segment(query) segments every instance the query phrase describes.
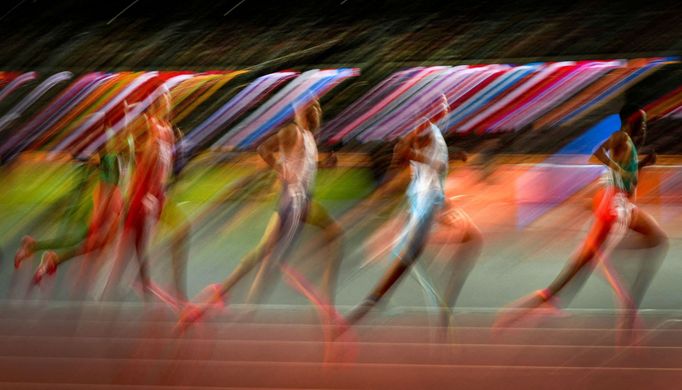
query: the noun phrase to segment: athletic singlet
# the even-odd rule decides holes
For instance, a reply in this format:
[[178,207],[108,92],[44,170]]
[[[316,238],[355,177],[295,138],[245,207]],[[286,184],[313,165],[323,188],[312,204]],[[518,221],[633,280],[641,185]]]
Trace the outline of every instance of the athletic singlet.
[[[428,158],[427,162],[410,161],[411,171],[412,178],[407,193],[408,197],[414,199],[418,198],[422,195],[429,193],[435,194],[441,202],[444,198],[444,180],[447,175],[448,157],[448,153],[447,146],[439,128],[435,125],[431,123],[430,128],[432,141],[428,146],[422,149],[422,154]],[[439,166],[447,167],[441,171],[437,170]]]
[[137,161],[132,180],[131,204],[131,208],[140,207],[148,195],[150,195],[157,199],[162,206],[165,193],[166,186],[170,178],[170,174],[172,169],[172,155],[174,140],[174,134],[169,126],[150,117],[149,123],[151,140],[149,138],[147,147],[137,153],[136,160]]
[[631,155],[629,161],[624,165],[618,164],[622,169],[630,174],[628,178],[624,178],[615,171],[610,169],[610,181],[616,188],[625,192],[630,195],[633,194],[638,182],[637,172],[638,174],[638,156],[637,149],[629,136],[627,141],[631,150]]
[[100,158],[100,163],[100,176],[99,174],[100,181],[110,184],[115,185],[119,185],[120,173],[120,169],[118,157],[116,154],[111,154],[106,154]]
[[308,195],[313,186],[317,169],[317,162],[318,154],[315,140],[311,132],[307,130],[301,129],[303,151],[295,149],[287,153],[284,148],[280,147],[280,160],[282,168],[283,180],[288,187],[304,190],[302,191]]
[[167,125],[152,118],[149,123],[153,128],[153,146],[152,153],[157,153],[152,160],[153,165],[149,167],[152,171],[152,181],[149,192],[157,196],[162,196],[164,192],[172,171],[173,159],[174,135],[172,129]]
[[[407,196],[410,208],[409,217],[401,233],[396,239],[393,251],[394,255],[398,256],[402,253],[405,255],[400,257],[402,262],[409,265],[414,262],[425,245],[434,217],[444,202],[444,181],[447,174],[448,153],[446,144],[438,127],[431,123],[430,129],[431,133],[431,143],[420,150],[421,154],[426,157],[427,162],[410,161],[412,178],[407,191]],[[444,167],[441,171],[437,168]]]

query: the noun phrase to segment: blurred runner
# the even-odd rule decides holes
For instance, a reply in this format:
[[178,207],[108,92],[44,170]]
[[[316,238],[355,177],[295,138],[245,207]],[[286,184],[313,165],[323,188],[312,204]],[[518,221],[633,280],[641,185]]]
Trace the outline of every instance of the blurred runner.
[[[499,328],[508,326],[528,315],[535,308],[549,305],[548,309],[554,309],[558,303],[555,298],[559,292],[572,282],[580,284],[597,264],[601,265],[608,281],[615,292],[625,312],[625,316],[622,325],[625,329],[631,329],[636,320],[636,312],[655,272],[651,265],[656,262],[654,258],[647,259],[644,267],[640,269],[631,289],[626,288],[610,266],[608,256],[615,246],[621,241],[628,229],[632,230],[643,235],[649,247],[656,248],[661,251],[658,255],[662,259],[667,247],[667,236],[649,213],[635,205],[639,169],[655,162],[655,155],[651,154],[639,161],[636,144],[640,146],[644,143],[646,135],[646,112],[635,105],[626,105],[620,112],[621,128],[610,136],[595,152],[594,156],[608,168],[603,187],[595,196],[594,221],[585,240],[575,256],[548,287],[523,298],[511,305],[512,311],[502,314],[496,324]],[[576,279],[579,274],[584,277]]]
[[[338,268],[342,257],[340,240],[341,230],[339,226],[323,207],[311,198],[318,162],[317,147],[313,133],[320,128],[322,111],[319,102],[316,100],[302,110],[295,109],[295,118],[258,147],[258,152],[263,160],[276,172],[282,184],[282,189],[277,210],[270,219],[262,240],[257,247],[246,255],[228,278],[218,286],[209,286],[213,291],[208,304],[198,307],[191,305],[184,310],[180,319],[180,327],[184,327],[200,318],[212,304],[219,301],[257,264],[261,264],[247,298],[248,303],[259,303],[264,295],[274,287],[273,275],[274,269],[280,269],[290,283],[328,316],[332,308]],[[288,266],[286,259],[302,227],[304,222],[323,229],[325,240],[331,248],[332,254],[326,266],[321,285],[324,297],[320,296],[308,281]]]
[[[448,259],[456,265],[449,276],[444,295],[439,293],[425,273],[416,268],[416,275],[419,282],[428,293],[432,295],[441,309],[441,323],[445,328],[449,324],[450,310],[454,304],[473,262],[480,252],[481,240],[480,232],[463,210],[455,207],[453,202],[444,195],[444,181],[447,175],[449,159],[447,146],[440,130],[434,123],[447,116],[449,105],[446,98],[442,96],[440,102],[442,109],[431,121],[425,119],[423,123],[405,137],[395,146],[392,167],[410,166],[411,180],[406,194],[409,201],[409,213],[401,233],[389,245],[399,244],[394,250],[397,254],[396,259],[364,301],[353,309],[346,318],[346,324],[340,324],[338,336],[350,326],[361,320],[400,280],[406,271],[410,270],[420,256],[430,238],[438,243],[469,242],[475,244],[462,253],[456,253]],[[388,182],[380,192],[376,192],[373,196],[383,191],[392,191],[396,184]],[[432,233],[433,225],[439,225],[440,229]]]
[[[88,161],[83,169],[89,170],[88,166],[97,166],[97,181],[94,187],[92,197],[92,208],[87,226],[72,228],[69,234],[51,240],[37,241],[29,236],[23,237],[21,247],[17,252],[15,258],[15,268],[20,267],[21,263],[32,256],[34,252],[44,250],[40,263],[32,281],[37,284],[47,275],[51,275],[55,273],[59,265],[78,256],[86,255],[93,256],[115,240],[120,224],[120,218],[123,204],[120,186],[120,159],[116,141],[108,129],[108,141],[101,153],[97,153]],[[87,187],[87,179],[78,184],[80,193]]]
[[152,293],[165,302],[173,306],[177,306],[175,299],[153,284],[150,278],[148,253],[150,240],[156,227],[165,204],[167,186],[172,176],[176,136],[170,121],[171,109],[171,98],[169,90],[162,85],[160,94],[152,102],[144,115],[146,130],[142,135],[142,139],[135,148],[135,164],[131,180],[122,235],[113,269],[103,293],[108,296],[120,280],[125,269],[131,250],[139,265],[139,281],[144,294]]

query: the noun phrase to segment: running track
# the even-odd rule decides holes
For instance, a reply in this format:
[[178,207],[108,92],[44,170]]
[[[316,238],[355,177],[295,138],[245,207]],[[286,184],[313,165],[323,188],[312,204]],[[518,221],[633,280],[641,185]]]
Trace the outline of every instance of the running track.
[[[625,388],[676,389],[682,381],[682,297],[680,293],[682,241],[682,205],[653,203],[643,205],[658,219],[670,236],[670,249],[644,301],[642,339],[638,347],[616,347],[614,301],[607,285],[601,277],[592,277],[570,305],[565,317],[546,316],[524,322],[496,336],[490,329],[496,311],[505,304],[548,283],[583,237],[589,220],[585,197],[576,196],[520,232],[514,224],[513,205],[498,203],[462,203],[486,235],[484,249],[461,294],[450,344],[438,342],[433,311],[427,307],[419,286],[410,278],[394,293],[391,303],[356,329],[357,342],[336,344],[331,363],[323,363],[324,347],[321,327],[313,309],[284,286],[278,287],[270,301],[252,318],[243,317],[243,288],[232,295],[233,309],[217,314],[179,338],[173,334],[174,314],[160,305],[142,305],[132,294],[126,302],[69,301],[64,293],[67,269],[28,298],[23,293],[31,271],[28,266],[13,275],[9,257],[15,248],[7,246],[0,274],[0,389],[153,389],[165,386],[181,389],[285,388],[290,389],[353,388],[376,389],[447,389]],[[238,258],[257,241],[272,205],[257,202],[248,227],[235,234],[206,239],[217,231],[195,234],[190,257],[189,288],[192,295],[233,268]],[[355,252],[364,233],[357,232],[345,241],[346,260],[343,265],[338,293],[338,306],[343,313],[360,300],[386,266],[379,263],[358,276],[352,276],[363,256]],[[314,279],[321,258],[298,259],[294,253],[292,262]],[[637,252],[623,247],[614,254],[626,265],[638,261]],[[154,274],[161,280],[167,271],[159,252]],[[347,204],[325,201],[334,213]],[[304,240],[312,238],[315,232],[306,230]],[[424,256],[431,259],[435,254],[433,247]]]

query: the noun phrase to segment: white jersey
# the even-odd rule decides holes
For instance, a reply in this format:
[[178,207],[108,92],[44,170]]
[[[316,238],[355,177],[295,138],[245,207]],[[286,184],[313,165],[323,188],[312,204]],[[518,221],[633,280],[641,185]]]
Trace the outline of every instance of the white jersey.
[[295,148],[291,151],[287,153],[280,147],[280,161],[282,165],[283,175],[283,180],[288,187],[295,189],[302,190],[307,193],[310,192],[314,184],[317,168],[318,153],[316,143],[313,135],[309,130],[301,129],[302,141],[302,149]]
[[[407,194],[411,197],[418,197],[427,193],[436,193],[444,196],[443,182],[447,174],[448,158],[448,151],[446,143],[439,128],[435,124],[430,124],[431,138],[431,143],[426,147],[419,151],[427,158],[427,162],[410,161],[412,179]],[[446,167],[439,172],[439,167]]]

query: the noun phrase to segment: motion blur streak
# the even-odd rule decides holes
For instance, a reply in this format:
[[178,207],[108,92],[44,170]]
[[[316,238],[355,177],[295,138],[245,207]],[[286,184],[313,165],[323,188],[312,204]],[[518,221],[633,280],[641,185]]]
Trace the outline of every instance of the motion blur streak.
[[617,2],[605,0],[553,2],[535,0],[454,2],[329,0],[305,1],[233,0],[202,2],[142,1],[106,2],[18,0],[0,10],[0,328],[0,389],[418,389],[675,389],[682,381],[682,297],[680,290],[682,239],[682,5],[679,1]]

